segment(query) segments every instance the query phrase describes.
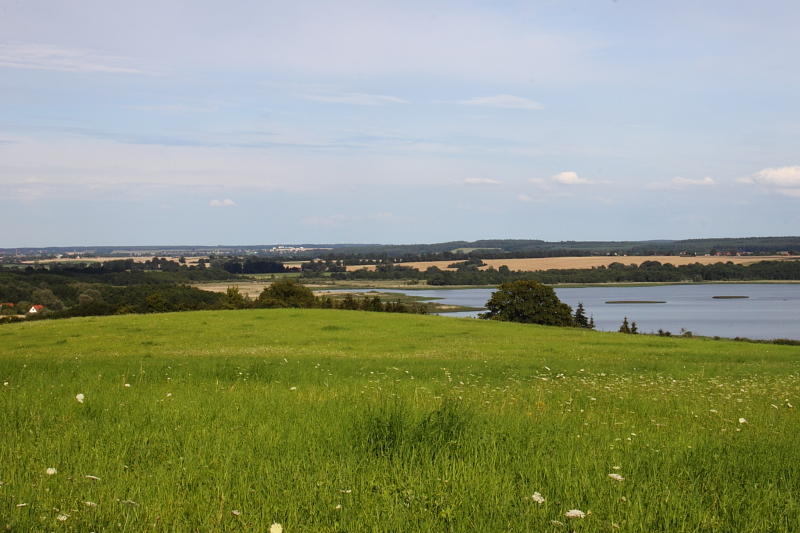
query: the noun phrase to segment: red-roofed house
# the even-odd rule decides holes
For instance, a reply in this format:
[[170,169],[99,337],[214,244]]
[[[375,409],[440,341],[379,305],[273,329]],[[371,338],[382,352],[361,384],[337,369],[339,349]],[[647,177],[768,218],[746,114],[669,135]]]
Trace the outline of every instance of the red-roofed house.
[[33,305],[29,310],[28,312],[31,313],[36,313],[40,312],[44,310],[44,306],[42,305]]

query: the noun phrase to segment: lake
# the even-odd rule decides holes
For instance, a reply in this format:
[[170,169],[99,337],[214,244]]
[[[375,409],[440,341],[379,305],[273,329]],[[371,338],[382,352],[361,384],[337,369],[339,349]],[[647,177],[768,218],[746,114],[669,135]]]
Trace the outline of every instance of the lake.
[[[555,288],[560,300],[574,308],[583,301],[587,316],[593,315],[598,331],[617,331],[626,315],[630,323],[635,321],[640,332],[649,333],[662,329],[676,335],[684,328],[695,335],[763,339],[787,338],[800,340],[800,284],[699,284],[632,287],[611,287]],[[397,292],[439,298],[438,303],[479,307],[484,306],[494,289],[467,289],[388,291],[381,292]],[[614,300],[632,301],[665,301],[659,304],[606,304]],[[474,317],[478,312],[446,313],[446,316]],[[717,296],[747,296],[747,298],[727,299],[713,298]]]

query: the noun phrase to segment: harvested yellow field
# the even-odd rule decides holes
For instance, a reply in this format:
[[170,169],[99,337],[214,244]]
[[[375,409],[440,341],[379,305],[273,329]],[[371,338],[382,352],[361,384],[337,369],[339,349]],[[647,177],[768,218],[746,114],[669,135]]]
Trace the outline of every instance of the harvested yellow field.
[[[613,263],[634,264],[638,265],[646,261],[657,261],[663,263],[670,263],[676,266],[699,263],[704,265],[730,261],[736,264],[745,264],[765,260],[786,260],[787,256],[704,256],[692,257],[670,256],[589,256],[585,257],[565,257],[483,260],[488,265],[480,269],[484,270],[491,266],[497,269],[504,264],[513,271],[534,271],[554,269],[586,269],[601,266],[607,266]],[[444,270],[456,270],[447,268],[454,261],[436,261],[434,262],[423,262],[401,263],[402,266],[409,266],[423,271],[432,265]],[[365,266],[348,266],[347,270],[352,271],[364,268],[375,270],[373,265]]]

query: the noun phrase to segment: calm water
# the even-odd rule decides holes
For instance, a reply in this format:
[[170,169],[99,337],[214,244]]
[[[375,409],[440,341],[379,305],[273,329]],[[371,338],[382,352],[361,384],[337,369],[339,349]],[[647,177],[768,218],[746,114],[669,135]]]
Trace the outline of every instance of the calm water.
[[[696,335],[730,337],[746,337],[756,339],[790,338],[800,340],[800,284],[715,284],[711,285],[674,285],[643,287],[556,288],[558,297],[574,309],[579,302],[583,302],[587,316],[593,315],[598,330],[617,331],[626,315],[630,322],[635,321],[640,332],[649,333],[662,329],[678,335],[682,327]],[[434,290],[404,291],[410,294],[440,298],[439,303],[483,307],[494,289],[455,289],[451,290]],[[613,300],[650,300],[667,302],[662,304],[605,304]],[[745,299],[714,299],[713,296],[749,296]],[[446,316],[477,316],[475,312],[449,313]]]

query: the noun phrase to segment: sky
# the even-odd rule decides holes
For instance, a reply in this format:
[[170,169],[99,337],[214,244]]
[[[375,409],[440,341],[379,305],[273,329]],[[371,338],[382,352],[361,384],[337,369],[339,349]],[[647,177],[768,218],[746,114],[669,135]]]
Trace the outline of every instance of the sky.
[[800,1],[587,1],[269,1],[157,0],[118,1],[0,0],[0,247],[127,245],[227,245],[325,243],[420,243],[497,238],[560,240],[634,240],[799,235],[800,223]]

